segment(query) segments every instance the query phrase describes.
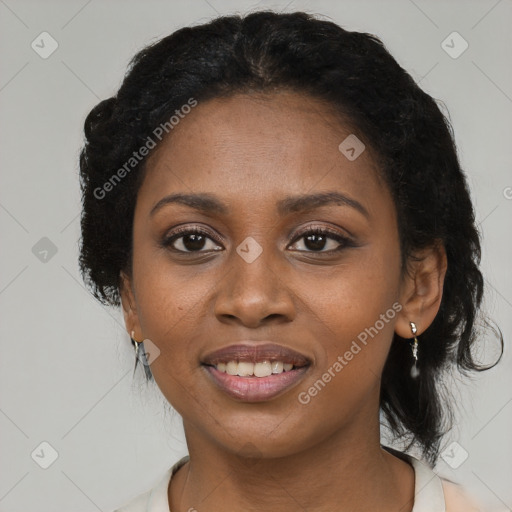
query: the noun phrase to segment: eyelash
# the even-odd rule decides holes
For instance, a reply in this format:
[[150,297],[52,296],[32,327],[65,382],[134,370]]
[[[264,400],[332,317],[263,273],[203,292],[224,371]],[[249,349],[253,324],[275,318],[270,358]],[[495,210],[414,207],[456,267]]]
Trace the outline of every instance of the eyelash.
[[[311,235],[317,235],[326,236],[341,244],[338,248],[325,251],[307,251],[302,250],[297,252],[303,252],[317,254],[331,254],[339,251],[347,247],[355,247],[354,242],[348,237],[328,228],[317,226],[309,226],[295,235],[292,244],[305,237]],[[196,227],[185,227],[183,228],[178,228],[172,233],[164,238],[161,245],[166,248],[178,253],[187,254],[213,252],[217,251],[183,251],[172,247],[173,242],[185,236],[193,234],[202,235],[212,240],[218,244],[217,240],[207,231]]]

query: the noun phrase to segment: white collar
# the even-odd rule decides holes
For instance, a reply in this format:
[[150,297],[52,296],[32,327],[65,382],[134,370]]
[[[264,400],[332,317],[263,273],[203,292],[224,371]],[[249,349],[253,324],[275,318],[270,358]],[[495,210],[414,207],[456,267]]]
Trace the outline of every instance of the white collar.
[[407,454],[403,454],[414,468],[415,474],[414,504],[412,512],[446,512],[446,507],[444,493],[441,478],[427,465],[414,457]]

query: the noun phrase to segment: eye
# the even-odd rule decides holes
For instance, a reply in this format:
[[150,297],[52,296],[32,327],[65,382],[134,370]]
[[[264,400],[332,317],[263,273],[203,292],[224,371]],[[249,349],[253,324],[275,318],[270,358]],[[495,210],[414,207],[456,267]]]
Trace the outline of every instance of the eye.
[[[178,252],[190,253],[195,252],[199,252],[218,251],[223,249],[213,241],[211,234],[197,227],[192,228],[186,227],[184,228],[178,229],[166,237],[162,242],[162,246]],[[211,242],[210,247],[208,247],[208,241]]]
[[318,252],[329,253],[339,251],[345,247],[353,245],[351,239],[336,231],[323,227],[317,227],[313,226],[308,228],[297,235],[294,241],[304,239],[304,245],[307,249],[306,251],[299,249],[302,252]]
[[[187,253],[197,253],[223,250],[222,246],[217,244],[210,233],[202,229],[195,227],[179,228],[164,238],[161,245],[176,252]],[[297,241],[304,239],[304,243],[306,250],[294,248],[300,252],[306,252],[329,253],[338,251],[353,244],[350,238],[336,231],[323,227],[311,226],[296,235],[293,245],[297,245]]]

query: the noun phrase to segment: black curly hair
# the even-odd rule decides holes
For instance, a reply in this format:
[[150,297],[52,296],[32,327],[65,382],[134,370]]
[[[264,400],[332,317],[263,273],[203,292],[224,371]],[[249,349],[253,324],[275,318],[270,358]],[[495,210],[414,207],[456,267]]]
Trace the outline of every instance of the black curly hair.
[[[126,163],[148,140],[154,130],[193,98],[197,102],[232,94],[294,90],[324,101],[359,133],[378,161],[379,169],[393,196],[397,213],[403,268],[405,272],[414,250],[443,243],[448,263],[440,309],[434,321],[421,336],[420,377],[416,380],[410,379],[410,352],[408,344],[396,334],[381,379],[381,409],[395,437],[419,446],[425,458],[435,464],[451,412],[450,404],[441,399],[441,376],[449,369],[456,367],[463,372],[490,368],[476,362],[471,349],[479,334],[476,324],[482,299],[484,280],[479,268],[481,254],[480,237],[465,176],[459,163],[451,126],[435,100],[424,92],[388,52],[383,43],[375,35],[345,30],[336,24],[302,12],[283,14],[270,11],[257,11],[244,16],[223,16],[201,25],[183,28],[136,53],[117,95],[97,103],[85,120],[85,143],[80,156],[80,172],[83,208],[81,220],[80,271],[93,294],[102,304],[120,306],[120,270],[130,272],[134,208],[139,187],[143,179],[146,158],[140,158],[127,170]],[[493,328],[500,340],[503,353],[503,339],[500,331]],[[111,181],[116,172],[123,180]],[[146,376],[151,379],[151,372],[146,365]]]

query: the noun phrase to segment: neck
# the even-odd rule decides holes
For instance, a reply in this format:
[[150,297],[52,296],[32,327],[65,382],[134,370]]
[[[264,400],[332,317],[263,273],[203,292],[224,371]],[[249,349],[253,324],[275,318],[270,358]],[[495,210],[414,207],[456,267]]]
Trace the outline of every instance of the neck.
[[313,512],[369,510],[409,512],[412,508],[414,489],[414,472],[411,466],[380,448],[379,423],[370,437],[367,429],[362,434],[354,428],[340,432],[300,452],[278,458],[246,457],[231,453],[209,442],[189,425],[184,425],[191,459],[173,478],[169,487],[169,502],[171,512],[185,512],[196,509],[205,512],[229,509],[250,511],[273,510],[288,512],[304,509]]

